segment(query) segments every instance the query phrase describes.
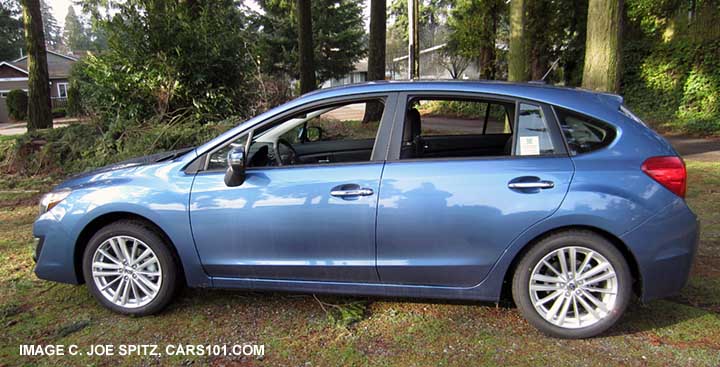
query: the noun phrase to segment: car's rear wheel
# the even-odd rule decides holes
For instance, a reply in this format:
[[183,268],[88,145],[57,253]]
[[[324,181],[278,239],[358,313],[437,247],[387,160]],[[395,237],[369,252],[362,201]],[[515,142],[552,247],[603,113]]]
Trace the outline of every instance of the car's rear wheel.
[[152,229],[139,221],[126,220],[112,223],[98,231],[90,240],[83,257],[83,270],[87,286],[95,298],[106,307],[116,312],[135,315],[146,315],[158,312],[171,300],[175,291],[178,267],[172,254],[162,237]]
[[631,296],[631,286],[632,280],[627,263],[620,251],[605,238],[591,231],[572,230],[557,233],[545,238],[534,245],[521,260],[515,272],[513,280],[513,298],[525,318],[542,332],[560,338],[586,338],[600,334],[616,323],[626,308]]

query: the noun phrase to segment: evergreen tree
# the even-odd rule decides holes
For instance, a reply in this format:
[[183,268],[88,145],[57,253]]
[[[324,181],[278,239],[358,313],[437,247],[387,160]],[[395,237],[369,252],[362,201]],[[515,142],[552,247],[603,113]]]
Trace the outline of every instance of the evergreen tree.
[[[351,0],[311,0],[312,27],[315,73],[318,82],[341,77],[351,72],[354,68],[354,64],[366,54],[366,41],[361,4]],[[264,10],[264,14],[256,16],[256,29],[260,36],[258,45],[263,71],[276,75],[285,75],[299,79],[299,62],[296,2],[283,0],[260,0],[259,4]]]
[[4,1],[0,1],[0,61],[14,59],[20,56],[20,51],[24,46],[23,26],[21,17],[22,17],[21,11],[19,5],[16,0]]
[[448,52],[455,52],[465,58],[478,61],[480,78],[489,79],[495,79],[497,67],[496,52],[496,43],[499,23],[502,18],[502,13],[505,9],[503,0],[458,0],[449,20],[451,33]]
[[63,43],[70,51],[87,50],[90,42],[84,26],[80,21],[76,14],[73,6],[72,5],[68,7],[68,12],[65,18],[65,24],[63,32]]
[[44,34],[47,49],[53,50],[55,51],[60,49],[62,42],[61,30],[55,18],[52,13],[52,7],[48,4],[46,0],[40,0],[41,8],[41,14]]
[[28,78],[28,122],[27,126],[29,130],[48,128],[52,128],[51,102],[50,97],[48,68],[45,42],[43,30],[43,24],[41,6],[40,0],[22,0],[24,26],[25,30],[25,37],[28,56],[27,62]]
[[[564,69],[563,77],[566,84],[577,86],[579,82],[582,62],[584,55],[585,31],[585,25],[587,13],[587,0],[534,0],[528,2],[526,32],[529,44],[529,67],[531,80],[540,80],[547,72],[555,60],[560,59],[559,65]],[[560,74],[552,73],[546,77],[546,81],[552,83],[560,80],[554,78]]]
[[[421,0],[419,3],[419,17],[418,21],[420,44],[420,48],[429,48],[445,42],[447,35],[447,25],[448,17],[455,0]],[[390,7],[390,17],[392,20],[391,30],[393,35],[399,36],[406,45],[408,41],[408,7],[407,0],[393,0]]]

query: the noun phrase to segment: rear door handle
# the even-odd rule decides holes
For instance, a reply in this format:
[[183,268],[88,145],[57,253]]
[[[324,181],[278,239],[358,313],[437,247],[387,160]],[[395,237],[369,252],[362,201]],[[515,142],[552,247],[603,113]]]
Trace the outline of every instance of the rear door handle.
[[356,184],[345,184],[333,188],[330,193],[332,196],[339,197],[367,196],[373,195],[374,191],[369,188],[363,188]]
[[528,182],[512,182],[508,184],[508,187],[512,189],[548,189],[554,187],[554,182],[548,181],[542,180],[544,181]]

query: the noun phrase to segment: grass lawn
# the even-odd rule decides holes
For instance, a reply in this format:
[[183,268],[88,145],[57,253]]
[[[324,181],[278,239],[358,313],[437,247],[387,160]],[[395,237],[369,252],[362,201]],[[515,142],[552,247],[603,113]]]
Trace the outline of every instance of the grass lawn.
[[[604,336],[589,340],[567,341],[544,337],[522,319],[516,309],[488,304],[366,298],[318,297],[324,303],[361,305],[365,308],[360,320],[346,327],[326,314],[337,307],[319,304],[311,295],[300,295],[199,290],[184,290],[167,310],[156,317],[133,318],[116,315],[99,306],[84,287],[57,284],[38,280],[33,274],[31,225],[37,213],[37,193],[29,192],[29,183],[0,184],[0,361],[0,365],[126,365],[185,364],[227,366],[276,366],[393,365],[401,366],[454,365],[541,365],[564,366],[589,365],[657,365],[720,366],[720,206],[720,163],[689,162],[689,191],[687,200],[702,220],[702,241],[690,283],[680,296],[643,305],[634,302],[618,325]],[[19,357],[19,344],[78,344],[82,349],[92,344],[159,344],[181,344],[221,344],[252,343],[265,344],[265,358],[245,357],[232,360],[210,357],[76,357]]]

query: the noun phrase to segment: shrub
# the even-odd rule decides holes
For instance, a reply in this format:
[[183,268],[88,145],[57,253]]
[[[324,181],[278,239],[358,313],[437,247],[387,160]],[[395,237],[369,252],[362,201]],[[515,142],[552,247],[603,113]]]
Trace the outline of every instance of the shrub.
[[88,170],[131,158],[163,151],[199,145],[205,142],[237,124],[238,119],[233,118],[217,123],[200,124],[190,116],[183,116],[161,124],[156,121],[148,121],[144,123],[117,121],[107,127],[97,123],[85,124],[74,124],[66,127],[37,131],[20,136],[11,143],[5,142],[0,147],[0,173],[24,176],[34,176],[40,174],[59,177]]
[[8,93],[6,101],[8,109],[9,116],[13,119],[17,121],[25,120],[27,116],[28,106],[28,97],[26,92],[22,90],[16,89]]
[[[108,37],[108,49],[97,55],[90,55],[74,65],[71,77],[78,88],[83,111],[98,117],[106,124],[114,124],[113,120],[144,121],[159,117],[162,123],[188,111],[200,122],[212,121],[235,115],[251,116],[250,109],[258,92],[253,55],[246,42],[249,37],[248,21],[232,0],[205,2],[166,2],[162,7],[149,0],[140,0],[117,3],[119,11],[109,19],[98,23]],[[74,114],[76,110],[74,105],[70,112]]]
[[67,104],[66,111],[68,116],[76,117],[84,115],[84,109],[82,104],[82,100],[79,87],[77,82],[71,80],[67,93]]
[[677,7],[655,1],[634,0],[627,3],[629,21],[627,31],[628,42],[624,42],[622,90],[626,103],[643,118],[656,125],[664,125],[676,130],[697,134],[711,134],[720,132],[720,66],[720,41],[717,33],[720,28],[701,26],[720,16],[720,8],[708,2],[698,2],[698,12],[690,23],[686,12],[677,12]]
[[52,110],[52,114],[53,118],[62,118],[66,116],[66,108],[62,107],[57,107],[59,108],[55,108]]

